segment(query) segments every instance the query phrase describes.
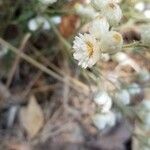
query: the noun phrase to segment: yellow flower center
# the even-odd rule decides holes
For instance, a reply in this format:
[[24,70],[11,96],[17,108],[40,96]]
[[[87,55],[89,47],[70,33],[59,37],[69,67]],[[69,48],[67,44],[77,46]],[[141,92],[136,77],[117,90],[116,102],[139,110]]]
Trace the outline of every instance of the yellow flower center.
[[116,34],[113,35],[113,37],[116,41],[116,42],[120,43],[122,39],[121,35],[116,33]]
[[88,41],[87,43],[86,41],[86,44],[88,52],[89,57],[91,57],[93,55],[94,49],[93,51],[94,48],[92,43]]

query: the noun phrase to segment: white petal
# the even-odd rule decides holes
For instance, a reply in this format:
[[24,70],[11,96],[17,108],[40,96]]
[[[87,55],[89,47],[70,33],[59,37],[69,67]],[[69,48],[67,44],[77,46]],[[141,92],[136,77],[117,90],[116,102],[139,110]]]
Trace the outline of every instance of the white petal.
[[97,39],[101,39],[103,35],[104,36],[109,30],[109,25],[105,17],[99,17],[101,16],[97,17],[91,22],[89,29],[89,32],[94,35]]

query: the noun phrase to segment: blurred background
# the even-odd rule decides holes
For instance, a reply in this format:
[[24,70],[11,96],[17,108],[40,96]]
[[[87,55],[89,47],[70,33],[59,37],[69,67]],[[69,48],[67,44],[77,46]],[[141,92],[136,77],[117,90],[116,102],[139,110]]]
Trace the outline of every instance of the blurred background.
[[[104,55],[102,59],[97,65],[90,69],[82,69],[73,58],[73,51],[72,47],[74,38],[80,31],[82,33],[87,32],[87,17],[83,7],[89,4],[91,0],[0,0],[0,150],[150,150],[150,104],[146,103],[148,108],[147,127],[141,127],[141,119],[137,114],[142,106],[141,104],[144,99],[150,101],[150,48],[143,45],[136,45],[136,42],[141,41],[141,36],[142,28],[146,25],[150,26],[150,0],[122,0],[119,4],[123,12],[123,17],[121,23],[113,29],[122,34],[125,46],[122,52],[117,55]],[[105,91],[112,99],[114,103],[112,107],[113,116],[108,117],[104,116],[97,119],[92,118],[101,110],[94,102],[97,96],[100,91]],[[99,99],[106,99],[105,94],[102,98],[100,93]]]

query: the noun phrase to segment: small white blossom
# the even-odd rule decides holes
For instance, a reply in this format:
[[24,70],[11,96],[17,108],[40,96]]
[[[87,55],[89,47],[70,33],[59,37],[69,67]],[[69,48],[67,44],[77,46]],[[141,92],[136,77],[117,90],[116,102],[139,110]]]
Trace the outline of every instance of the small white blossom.
[[94,98],[95,103],[99,105],[101,108],[101,112],[109,112],[110,108],[111,110],[112,104],[112,100],[110,96],[109,96],[107,92],[103,91],[102,91],[98,93],[97,93]]
[[112,3],[109,3],[103,7],[102,12],[101,10],[102,15],[104,15],[107,19],[109,23],[111,26],[115,26],[118,25],[122,18],[122,11],[119,5],[115,3],[111,2]]
[[94,18],[99,14],[93,9],[94,8],[89,5],[85,5],[79,4],[77,3],[75,6],[75,10],[77,14],[88,19],[92,19]]
[[47,21],[44,17],[38,16],[34,18],[30,20],[29,19],[28,26],[29,30],[34,31],[35,31],[41,27],[46,30],[50,29],[51,27],[48,21],[48,19]]
[[130,95],[134,95],[139,94],[141,93],[141,89],[139,85],[136,83],[132,83],[130,86],[129,84],[128,91],[130,94]]
[[52,22],[55,24],[60,24],[61,22],[61,17],[59,16],[53,16],[55,17],[51,17],[50,20]]
[[92,0],[91,3],[94,8],[99,11],[100,10],[107,4],[111,1],[109,0]]
[[90,34],[86,34],[86,33],[84,34],[79,34],[79,36],[76,36],[74,42],[73,41],[74,45],[73,43],[74,54],[73,55],[75,59],[79,61],[78,65],[82,66],[84,68],[91,67],[99,60],[100,56],[99,46],[97,45],[99,45],[96,40],[95,37]]
[[145,9],[145,5],[144,2],[139,2],[135,5],[135,9],[141,12]]
[[144,27],[141,33],[141,39],[142,43],[146,45],[146,46],[150,46],[150,26],[146,26],[148,27]]
[[123,52],[120,52],[116,53],[114,56],[113,54],[113,58],[112,56],[113,60],[119,63],[122,63],[129,60],[129,56],[125,53]]
[[113,52],[120,51],[122,49],[123,43],[123,39],[121,34],[115,31],[111,31],[109,32],[104,36],[103,37],[101,40],[101,43],[100,44],[102,52],[110,52],[115,53]]
[[46,5],[55,3],[56,2],[58,1],[56,0],[39,0],[41,3]]
[[94,35],[97,39],[101,39],[103,35],[104,36],[109,30],[109,25],[105,17],[99,16],[97,17],[90,23],[89,32]]
[[146,18],[150,18],[150,10],[146,10],[145,9],[144,14]]
[[123,104],[126,105],[130,104],[130,95],[128,91],[124,89],[120,91],[115,94],[116,99]]
[[102,130],[110,128],[114,126],[116,122],[116,117],[114,113],[112,112],[107,112],[109,113],[99,114],[95,114],[93,117],[93,122],[96,127],[100,130]]

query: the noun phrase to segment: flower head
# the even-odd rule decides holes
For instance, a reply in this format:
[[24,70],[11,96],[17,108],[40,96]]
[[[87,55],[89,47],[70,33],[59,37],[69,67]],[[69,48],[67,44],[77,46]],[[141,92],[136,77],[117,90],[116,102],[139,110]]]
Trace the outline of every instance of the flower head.
[[99,11],[100,10],[107,4],[111,1],[109,0],[92,0],[91,3],[94,8]]
[[130,103],[130,96],[129,92],[125,89],[123,89],[119,91],[115,94],[115,98],[120,102],[125,105],[131,104]]
[[45,30],[49,30],[51,27],[47,19],[41,16],[38,16],[34,18],[30,20],[29,20],[28,24],[28,28],[32,31],[35,31],[41,27],[41,28]]
[[94,8],[89,5],[85,5],[79,4],[77,3],[75,6],[75,10],[77,14],[84,17],[88,19],[92,19],[96,17],[98,14],[94,9],[92,9]]
[[106,19],[105,17],[99,16],[97,17],[90,23],[89,32],[94,35],[97,39],[101,39],[101,37],[102,37],[105,33],[106,35],[109,30],[109,24]]
[[99,48],[98,43],[93,35],[89,34],[79,34],[79,36],[76,36],[74,42],[73,46],[74,52],[73,56],[74,56],[75,59],[79,61],[79,63],[78,64],[84,68],[91,67],[98,61],[100,56],[99,52]]
[[112,112],[107,112],[109,113],[101,114],[95,114],[93,117],[93,122],[96,127],[100,130],[108,129],[114,126],[116,122],[116,117],[114,113]]
[[111,2],[109,3],[103,7],[102,12],[101,10],[103,16],[104,15],[107,19],[110,25],[112,26],[119,25],[117,24],[121,21],[122,17],[122,11],[119,5],[113,2]]
[[101,112],[105,112],[103,113],[109,112],[110,108],[111,110],[112,105],[112,101],[111,97],[106,93],[108,92],[103,91],[101,92],[100,92],[96,94],[94,99],[95,103],[99,105],[101,108]]
[[121,34],[115,31],[111,31],[109,32],[104,36],[103,37],[101,40],[101,44],[100,45],[103,52],[113,52],[120,51],[123,45],[123,39]]

